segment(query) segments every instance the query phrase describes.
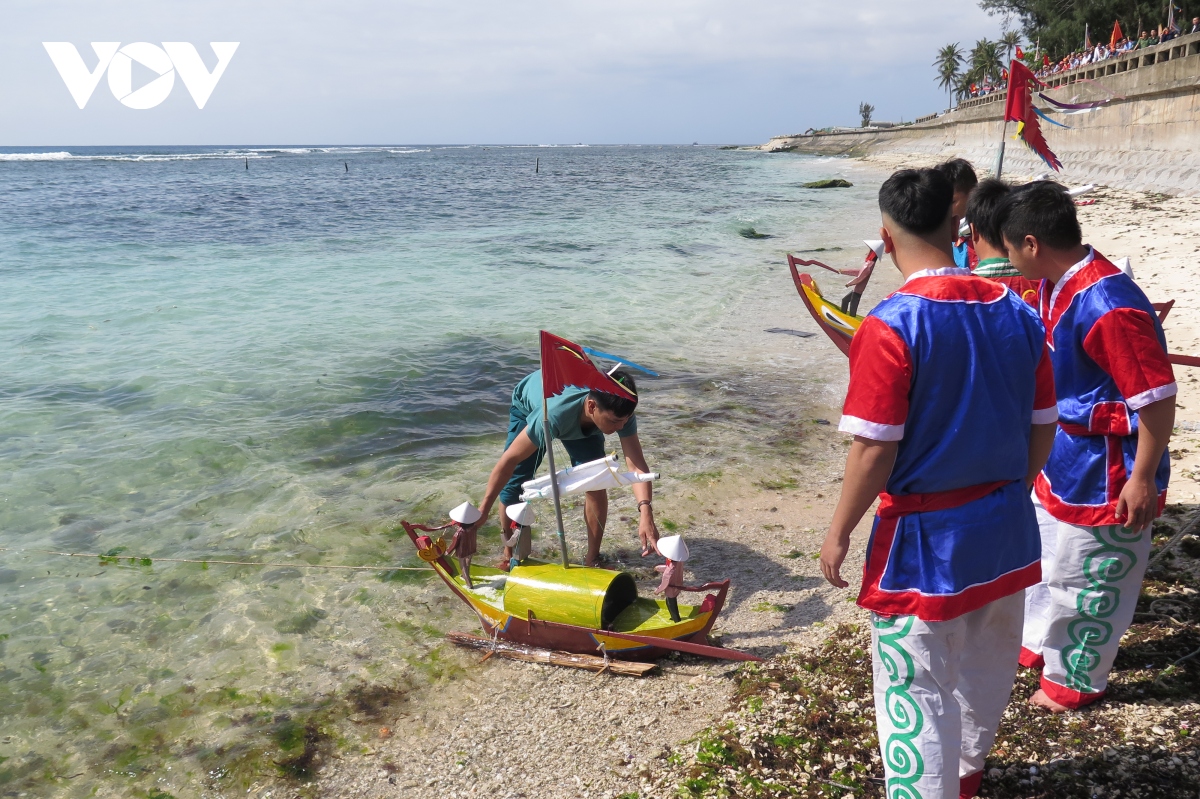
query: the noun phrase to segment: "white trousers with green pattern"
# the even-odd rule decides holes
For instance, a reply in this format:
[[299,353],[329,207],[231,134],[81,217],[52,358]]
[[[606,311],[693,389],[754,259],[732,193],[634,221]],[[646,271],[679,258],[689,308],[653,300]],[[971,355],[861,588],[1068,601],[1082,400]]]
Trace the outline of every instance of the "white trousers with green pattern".
[[1023,657],[1028,664],[1039,654],[1043,660],[1042,688],[1054,701],[1074,709],[1102,697],[1122,637],[1131,624],[1151,549],[1150,530],[1137,533],[1118,525],[1093,527],[1068,524],[1053,517],[1034,499],[1042,540],[1042,582],[1028,589],[1023,636]]
[[947,622],[925,622],[914,616],[887,617],[872,613],[872,641],[874,692],[879,738],[885,773],[887,799],[958,799],[960,778],[979,772],[993,743],[1000,719],[1009,700],[1016,672],[1024,607],[1023,590]]

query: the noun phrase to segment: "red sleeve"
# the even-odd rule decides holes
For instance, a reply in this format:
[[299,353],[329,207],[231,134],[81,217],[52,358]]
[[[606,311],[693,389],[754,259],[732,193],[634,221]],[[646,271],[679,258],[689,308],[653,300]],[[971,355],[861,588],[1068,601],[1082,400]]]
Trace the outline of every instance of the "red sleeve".
[[1160,342],[1152,319],[1145,311],[1123,307],[1108,312],[1099,318],[1085,337],[1083,343],[1084,350],[1114,381],[1131,409],[1136,410],[1158,400],[1175,395],[1177,389],[1172,367]]
[[853,337],[850,352],[850,381],[839,430],[879,441],[897,441],[903,438],[905,422],[908,414],[912,367],[908,346],[893,329],[876,317],[868,316]]
[[1035,381],[1035,394],[1032,424],[1049,424],[1057,421],[1058,417],[1053,370],[1048,347],[1044,345],[1042,356],[1036,368]]

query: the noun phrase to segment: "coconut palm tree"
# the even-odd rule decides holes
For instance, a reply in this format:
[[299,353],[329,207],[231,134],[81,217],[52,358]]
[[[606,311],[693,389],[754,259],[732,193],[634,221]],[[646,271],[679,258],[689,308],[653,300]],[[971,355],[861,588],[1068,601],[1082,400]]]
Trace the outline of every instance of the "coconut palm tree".
[[1022,37],[1016,30],[1011,30],[1004,33],[998,42],[1001,47],[1004,54],[1004,63],[1012,62],[1011,61],[1017,48],[1020,46]]
[[945,46],[940,50],[933,64],[938,71],[938,83],[940,87],[946,89],[951,96],[960,73],[960,69],[963,61],[963,54],[958,43],[953,43]]
[[967,74],[971,76],[974,81],[994,80],[998,82],[1001,72],[1004,68],[1004,62],[1001,54],[1002,46],[999,42],[993,42],[986,39],[978,40],[970,53],[969,60],[970,67]]

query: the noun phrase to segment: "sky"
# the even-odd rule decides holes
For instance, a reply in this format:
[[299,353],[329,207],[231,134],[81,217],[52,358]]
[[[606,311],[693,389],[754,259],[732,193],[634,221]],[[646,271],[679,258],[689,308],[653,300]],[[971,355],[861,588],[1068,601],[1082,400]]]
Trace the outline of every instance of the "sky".
[[[908,120],[946,107],[947,95],[935,84],[934,56],[943,44],[999,37],[1002,19],[987,16],[972,0],[859,0],[854,3],[807,0],[418,0],[3,0],[4,24],[0,31],[0,146],[243,144],[611,143],[760,143],[775,135],[830,125],[857,125],[859,101],[872,103],[878,120]],[[104,75],[83,110],[78,108],[42,42],[73,42],[88,70],[98,64],[89,42],[191,42],[210,71],[218,61],[208,42],[240,43],[203,109],[198,109],[177,71],[173,89],[161,104],[144,110],[120,104]],[[131,89],[157,76],[134,60]]]

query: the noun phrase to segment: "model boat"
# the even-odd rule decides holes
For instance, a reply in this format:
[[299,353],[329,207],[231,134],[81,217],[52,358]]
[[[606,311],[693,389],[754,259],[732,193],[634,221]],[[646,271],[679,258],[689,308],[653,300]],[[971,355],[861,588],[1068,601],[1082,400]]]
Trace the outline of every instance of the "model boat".
[[724,605],[731,582],[727,580],[684,589],[705,595],[698,606],[679,604],[680,621],[673,622],[664,600],[640,597],[633,577],[629,573],[605,569],[570,566],[527,558],[507,572],[486,566],[471,566],[471,587],[463,580],[455,562],[445,556],[445,546],[430,536],[448,528],[409,524],[406,520],[402,524],[421,557],[458,598],[467,604],[477,615],[488,638],[531,647],[630,660],[654,660],[673,650],[730,660],[762,660],[752,654],[711,645],[708,636]]

